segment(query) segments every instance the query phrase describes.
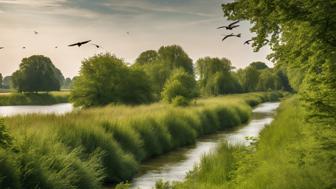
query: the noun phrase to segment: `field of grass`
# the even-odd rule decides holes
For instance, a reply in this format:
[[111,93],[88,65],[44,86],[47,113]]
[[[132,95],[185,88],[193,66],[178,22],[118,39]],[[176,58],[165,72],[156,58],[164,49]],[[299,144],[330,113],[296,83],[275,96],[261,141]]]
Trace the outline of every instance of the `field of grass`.
[[188,107],[175,107],[161,103],[137,106],[109,106],[102,108],[95,108],[75,111],[62,116],[48,115],[28,115],[5,118],[4,123],[12,140],[6,147],[0,149],[0,166],[5,165],[0,170],[0,188],[100,188],[103,182],[116,183],[131,179],[137,172],[140,163],[145,160],[154,157],[183,146],[194,144],[198,137],[237,126],[248,121],[251,114],[251,107],[265,101],[276,100],[280,97],[281,93],[247,93],[249,94],[230,95],[222,97],[203,99],[199,99],[192,105]]
[[19,105],[48,105],[68,102],[70,92],[68,91],[58,91],[60,92],[40,93],[36,93],[38,94],[32,93],[16,93],[12,92],[4,93],[0,93],[0,106]]
[[158,183],[158,188],[193,189],[254,189],[321,189],[336,188],[336,133],[335,125],[313,125],[305,122],[304,117],[305,112],[303,107],[299,102],[297,97],[293,97],[283,102],[273,123],[262,131],[260,138],[256,145],[250,147],[232,146],[225,144],[221,145],[217,151],[203,158],[200,165],[195,168],[189,175],[187,180],[182,183],[178,183],[172,186],[162,182]]

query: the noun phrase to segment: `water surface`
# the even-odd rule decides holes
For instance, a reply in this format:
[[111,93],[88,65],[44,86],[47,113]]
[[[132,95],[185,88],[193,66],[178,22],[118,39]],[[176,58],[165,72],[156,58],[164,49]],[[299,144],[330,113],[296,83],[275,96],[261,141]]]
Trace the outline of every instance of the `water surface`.
[[278,107],[280,103],[264,103],[254,108],[252,119],[249,123],[235,130],[212,135],[202,138],[193,146],[183,148],[159,157],[144,163],[141,166],[139,174],[132,180],[132,188],[151,189],[155,186],[155,181],[162,179],[166,181],[182,181],[188,172],[192,170],[195,164],[199,163],[203,155],[215,150],[218,145],[225,139],[232,144],[238,144],[249,145],[250,141],[246,140],[246,137],[257,137],[262,129],[267,125],[271,123],[275,114],[275,111]]
[[73,105],[70,103],[64,103],[60,104],[53,105],[39,106],[32,105],[16,106],[0,106],[0,116],[4,117],[5,116],[23,115],[26,114],[56,114],[58,115],[67,113],[72,111],[73,109]]

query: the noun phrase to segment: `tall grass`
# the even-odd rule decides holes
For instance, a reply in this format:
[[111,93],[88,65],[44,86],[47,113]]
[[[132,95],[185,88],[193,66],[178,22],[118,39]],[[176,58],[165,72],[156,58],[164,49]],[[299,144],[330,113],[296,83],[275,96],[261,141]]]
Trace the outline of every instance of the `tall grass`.
[[272,124],[264,129],[261,133],[260,139],[256,145],[248,147],[236,146],[231,146],[225,143],[220,146],[217,151],[203,158],[200,164],[189,175],[185,182],[166,187],[167,188],[187,189],[195,188],[220,189],[218,188],[243,189],[256,188],[261,189],[265,188],[280,189],[335,188],[336,181],[335,160],[336,148],[334,145],[336,140],[335,128],[327,126],[316,125],[305,122],[304,117],[305,111],[295,96],[282,104],[275,119]]
[[0,106],[21,105],[48,105],[68,102],[68,98],[69,94],[68,92],[54,92],[50,93],[4,93],[0,93]]
[[[4,119],[10,134],[15,140],[13,148],[4,151],[10,151],[14,158],[12,167],[13,173],[12,179],[19,178],[19,185],[25,188],[98,188],[102,181],[116,183],[131,179],[136,173],[140,163],[145,160],[154,157],[183,146],[194,144],[198,137],[236,126],[248,121],[252,108],[246,103],[251,101],[260,102],[268,100],[269,93],[253,93],[249,94],[232,95],[214,98],[200,99],[194,105],[187,107],[176,107],[160,103],[149,105],[133,106],[110,106],[76,111],[62,116],[50,115],[29,115],[10,117]],[[12,156],[3,154],[5,160],[10,162]],[[18,177],[14,173],[18,170]]]

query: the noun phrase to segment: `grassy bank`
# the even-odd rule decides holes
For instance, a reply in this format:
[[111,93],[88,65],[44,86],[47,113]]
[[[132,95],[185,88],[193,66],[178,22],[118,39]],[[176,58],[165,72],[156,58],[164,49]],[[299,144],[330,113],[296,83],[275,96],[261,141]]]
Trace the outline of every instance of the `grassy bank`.
[[193,172],[189,174],[188,179],[183,183],[176,184],[173,188],[182,189],[203,189],[201,188],[214,189],[220,188],[241,189],[255,188],[262,189],[301,189],[314,188],[319,189],[336,188],[336,160],[336,136],[334,125],[325,126],[309,124],[304,121],[304,108],[298,103],[298,99],[295,97],[285,101],[282,104],[274,122],[262,131],[259,142],[255,145],[250,147],[232,146],[224,144],[214,153],[208,156],[204,157],[201,163]]
[[165,153],[182,146],[194,144],[197,138],[203,135],[237,126],[248,121],[251,114],[251,106],[270,100],[275,100],[281,95],[277,93],[248,93],[250,94],[231,95],[217,98],[199,99],[195,104],[188,107],[175,107],[160,103],[133,107],[127,106],[113,106],[102,108],[87,109],[62,116],[48,115],[35,115],[17,116],[5,119],[5,124],[9,130],[9,134],[14,138],[11,146],[0,152],[0,164],[6,164],[6,171],[0,173],[0,185],[4,188],[12,183],[23,188],[99,188],[102,182],[110,182],[115,183],[132,178],[136,173],[140,163],[145,160]]
[[31,93],[0,93],[0,106],[21,105],[49,105],[68,102],[69,92],[53,92],[49,93],[37,93],[39,94]]

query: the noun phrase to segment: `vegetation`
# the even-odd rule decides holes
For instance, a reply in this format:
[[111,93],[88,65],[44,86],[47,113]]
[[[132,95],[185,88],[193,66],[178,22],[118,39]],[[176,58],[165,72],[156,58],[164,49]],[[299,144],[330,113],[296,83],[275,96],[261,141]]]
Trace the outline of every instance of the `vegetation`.
[[69,101],[69,92],[52,92],[50,93],[0,93],[0,106],[22,105],[50,105],[60,103],[64,103]]
[[163,46],[157,51],[151,50],[143,52],[139,56],[136,60],[133,66],[139,68],[145,72],[150,80],[151,85],[153,89],[153,95],[155,100],[161,100],[161,94],[166,83],[166,82],[177,69],[181,69],[194,77],[193,72],[193,67],[192,60],[187,54],[181,47],[176,45],[171,46]]
[[41,55],[35,55],[28,58],[24,58],[20,65],[20,69],[13,73],[12,80],[13,87],[20,92],[29,92],[50,91],[55,91],[60,90],[61,84],[63,82],[64,78],[62,74],[53,64],[50,59]]
[[0,187],[8,188],[100,188],[102,181],[116,183],[130,179],[136,174],[140,162],[152,157],[157,156],[182,146],[193,144],[200,136],[239,125],[248,121],[251,111],[250,105],[254,105],[275,97],[279,97],[280,93],[252,93],[197,100],[197,104],[182,108],[160,103],[131,107],[118,105],[111,107],[86,109],[70,113],[63,116],[47,115],[29,115],[9,117],[4,120],[8,130],[8,134],[13,140],[11,147],[0,150],[0,164],[6,166],[0,170]]
[[277,67],[281,67],[287,71],[291,77],[289,78],[295,89],[299,91],[309,110],[309,118],[321,124],[336,123],[336,93],[334,92],[336,85],[335,63],[336,59],[335,55],[336,47],[336,21],[334,18],[336,14],[335,10],[336,4],[334,0],[320,1],[288,0],[282,1],[278,0],[270,2],[261,0],[257,1],[243,0],[238,0],[231,3],[227,3],[223,5],[224,15],[230,19],[235,20],[249,20],[253,25],[251,30],[257,34],[253,39],[253,45],[256,51],[269,42],[274,53],[269,56],[273,61],[277,63]]
[[335,128],[321,128],[312,124],[308,124],[304,119],[305,111],[303,107],[296,96],[283,102],[273,123],[261,132],[260,139],[256,144],[248,147],[238,146],[232,146],[225,143],[220,146],[217,151],[203,158],[200,165],[195,168],[189,175],[186,182],[167,187],[180,189],[185,188],[230,188],[234,189],[243,188],[272,188],[276,189],[321,188],[333,188],[335,183],[335,172],[330,170],[335,170],[335,163],[333,157],[335,157],[336,150],[332,148],[325,148],[325,146],[334,144],[335,140]]
[[161,95],[163,99],[170,103],[174,101],[176,105],[185,105],[189,103],[187,102],[194,98],[197,97],[198,93],[196,81],[194,77],[183,70],[178,69],[180,70],[176,70],[166,82]]
[[111,103],[123,103],[130,104],[151,102],[152,94],[150,83],[145,75],[141,70],[128,68],[122,60],[110,54],[100,54],[85,60],[84,59],[80,72],[80,74],[76,79],[73,85],[73,89],[71,93],[71,98],[76,106],[82,106],[86,107],[104,105]]

